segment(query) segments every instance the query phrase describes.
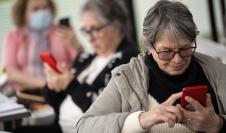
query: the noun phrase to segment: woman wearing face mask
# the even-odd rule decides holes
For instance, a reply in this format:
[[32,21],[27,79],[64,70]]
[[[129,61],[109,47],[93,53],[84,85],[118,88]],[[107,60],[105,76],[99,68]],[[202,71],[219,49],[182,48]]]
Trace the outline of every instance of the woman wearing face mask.
[[42,88],[45,83],[43,63],[40,59],[39,54],[44,51],[50,51],[56,59],[57,61],[65,64],[69,67],[72,61],[75,57],[77,53],[76,51],[77,47],[76,48],[77,41],[76,39],[70,42],[64,42],[59,40],[58,33],[59,27],[53,24],[53,20],[56,13],[56,9],[53,1],[49,0],[16,0],[13,7],[12,14],[13,19],[16,26],[15,30],[11,31],[6,35],[4,43],[3,58],[3,65],[4,69],[7,74],[9,83],[11,83],[13,90],[20,89],[31,89]]

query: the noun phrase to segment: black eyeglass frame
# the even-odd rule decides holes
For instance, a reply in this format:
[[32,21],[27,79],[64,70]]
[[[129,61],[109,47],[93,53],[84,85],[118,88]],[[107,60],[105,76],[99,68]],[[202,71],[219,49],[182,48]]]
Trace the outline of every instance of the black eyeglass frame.
[[[179,54],[181,58],[187,58],[193,56],[197,47],[196,41],[194,41],[195,46],[186,48],[180,48],[179,50],[175,51],[171,50],[173,51],[157,51],[153,44],[151,42],[151,46],[155,51],[158,55],[158,58],[161,60],[165,61],[169,61],[174,58],[174,57],[176,54],[177,52]],[[166,53],[167,52],[173,52],[172,57],[170,58],[165,59],[161,58],[160,54],[162,53]],[[181,53],[181,51],[184,51],[189,49],[192,49],[192,51],[191,55],[187,56],[183,56]]]
[[92,36],[96,33],[98,33],[102,30],[109,25],[111,24],[109,23],[105,23],[107,24],[102,24],[101,26],[95,27],[92,26],[90,29],[86,30],[84,27],[79,30],[85,35],[87,35],[91,36],[92,34]]

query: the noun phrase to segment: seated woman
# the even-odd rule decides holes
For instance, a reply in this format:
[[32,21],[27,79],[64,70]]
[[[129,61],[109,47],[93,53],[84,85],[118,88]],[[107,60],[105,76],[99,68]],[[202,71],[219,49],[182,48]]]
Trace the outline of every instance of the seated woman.
[[[77,133],[88,133],[94,131],[98,133],[140,133],[144,132],[149,133],[176,133],[205,132],[209,133],[226,131],[226,90],[226,65],[219,62],[206,55],[195,53],[196,45],[197,28],[193,20],[193,16],[185,5],[179,2],[173,1],[161,0],[156,3],[148,12],[143,24],[143,31],[144,43],[148,52],[140,55],[136,58],[132,58],[129,64],[123,65],[113,70],[113,75],[107,86],[99,97],[91,106],[77,124]],[[182,108],[178,101],[182,95],[182,87],[195,86],[197,85],[204,85],[208,86],[208,92],[206,102],[206,106],[202,106],[198,101],[190,97],[185,97],[187,102],[194,107],[195,111],[188,111]]]
[[16,26],[14,30],[10,32],[6,35],[4,43],[3,56],[3,66],[6,73],[8,77],[8,81],[12,86],[13,90],[12,93],[19,89],[39,89],[44,87],[46,79],[45,78],[43,63],[40,59],[39,54],[44,51],[50,51],[59,62],[63,62],[69,67],[72,63],[77,53],[75,46],[77,45],[77,41],[66,42],[60,39],[58,30],[62,29],[53,23],[54,16],[56,15],[56,9],[54,4],[52,0],[16,0],[13,6],[12,17]]
[[75,124],[77,121],[89,107],[107,84],[111,77],[111,70],[115,67],[122,64],[128,63],[131,57],[137,56],[139,52],[137,46],[130,41],[130,36],[128,36],[127,28],[128,24],[128,17],[126,9],[123,4],[116,0],[89,0],[82,9],[82,20],[83,26],[82,31],[87,37],[95,52],[90,53],[85,51],[80,52],[75,60],[72,71],[73,73],[65,68],[63,64],[59,64],[58,66],[62,73],[60,74],[56,72],[46,64],[45,65],[47,77],[47,88],[44,89],[46,100],[49,104],[53,106],[58,117],[55,124],[43,127],[34,127],[17,129],[17,132],[27,132],[32,131],[42,132],[40,131],[63,132],[68,133],[75,132]]

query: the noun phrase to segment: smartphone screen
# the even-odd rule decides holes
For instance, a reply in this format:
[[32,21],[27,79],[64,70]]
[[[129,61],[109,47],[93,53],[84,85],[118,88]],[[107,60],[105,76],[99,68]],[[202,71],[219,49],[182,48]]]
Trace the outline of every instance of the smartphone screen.
[[58,73],[62,73],[61,72],[57,67],[57,63],[55,59],[50,52],[43,52],[40,54],[40,58],[41,58],[43,62],[47,63],[50,67]]
[[189,96],[198,101],[201,105],[206,106],[207,90],[207,86],[203,85],[199,86],[194,86],[188,87],[184,87],[182,91],[183,93],[181,99],[181,106],[185,109],[191,111],[195,111],[194,107],[185,100],[185,96]]

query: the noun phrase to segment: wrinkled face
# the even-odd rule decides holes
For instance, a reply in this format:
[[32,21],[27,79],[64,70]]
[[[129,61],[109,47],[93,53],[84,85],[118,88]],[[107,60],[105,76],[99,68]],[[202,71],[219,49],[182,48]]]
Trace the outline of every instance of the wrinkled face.
[[30,19],[32,14],[32,13],[42,9],[48,9],[50,8],[47,0],[28,0],[27,6],[25,14],[25,19],[27,24]]
[[[183,57],[178,53],[175,54],[172,58],[172,59],[165,61],[167,60],[162,60],[159,58],[159,54],[156,52],[165,52],[176,51],[180,50],[186,54],[186,53],[190,53],[186,55],[188,55],[192,52],[193,52],[191,47],[194,46],[192,42],[191,41],[187,41],[183,39],[178,38],[176,39],[171,39],[167,36],[164,36],[161,38],[155,43],[154,48],[150,48],[150,52],[151,52],[154,59],[158,65],[161,70],[167,74],[173,76],[182,74],[185,72],[189,65],[191,60],[191,56]],[[166,54],[167,56],[167,53],[163,53]]]
[[115,44],[115,40],[118,40],[115,38],[118,38],[119,34],[119,28],[112,23],[103,22],[105,21],[99,17],[96,13],[89,11],[84,11],[82,15],[82,22],[83,24],[82,31],[85,35],[94,49],[97,54],[100,55],[105,55],[113,52],[117,49],[118,45],[119,44]]

